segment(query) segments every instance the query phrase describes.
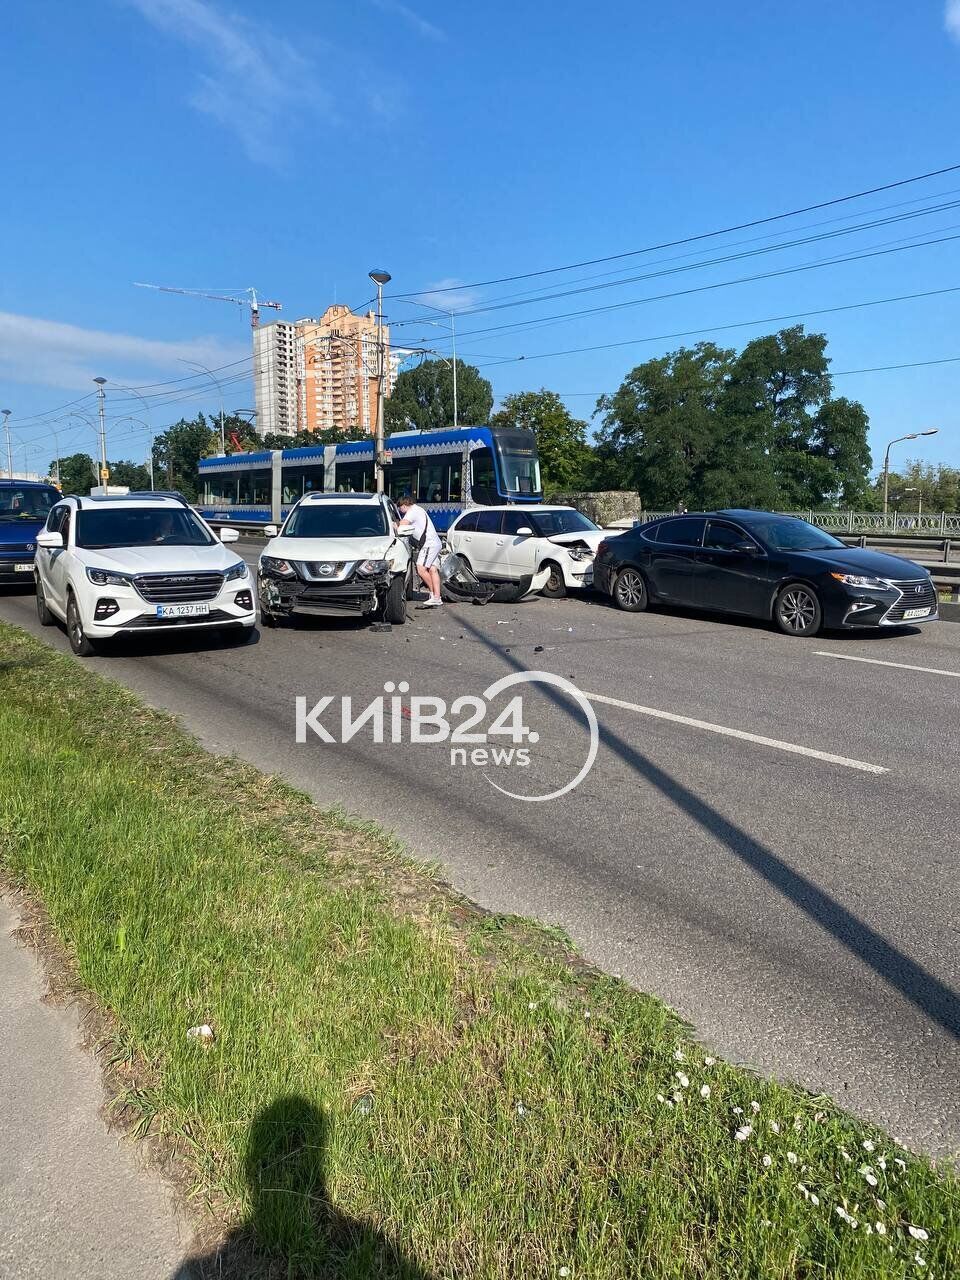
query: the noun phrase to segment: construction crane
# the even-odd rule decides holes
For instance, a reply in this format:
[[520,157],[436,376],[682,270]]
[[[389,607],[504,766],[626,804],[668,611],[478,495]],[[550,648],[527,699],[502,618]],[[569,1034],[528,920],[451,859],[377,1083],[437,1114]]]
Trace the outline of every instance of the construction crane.
[[242,290],[248,297],[237,297],[218,294],[197,290],[155,285],[141,282],[134,282],[135,286],[153,289],[159,291],[167,292],[233,303],[241,307],[249,306],[251,319],[251,329],[259,328],[259,307],[267,307],[279,312],[282,308],[282,304],[276,301],[259,300],[253,287]]

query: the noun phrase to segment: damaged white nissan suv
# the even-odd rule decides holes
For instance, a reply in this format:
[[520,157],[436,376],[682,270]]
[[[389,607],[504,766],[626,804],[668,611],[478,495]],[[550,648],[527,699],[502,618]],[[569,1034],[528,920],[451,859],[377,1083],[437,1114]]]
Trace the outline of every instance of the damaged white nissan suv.
[[242,640],[249,637],[257,621],[253,579],[246,563],[222,544],[238,540],[236,530],[225,530],[220,541],[181,495],[146,492],[111,496],[65,497],[51,509],[45,528],[36,537],[35,581],[38,618],[43,626],[64,621],[73,653],[89,657],[100,641],[125,633],[173,629],[220,629]]

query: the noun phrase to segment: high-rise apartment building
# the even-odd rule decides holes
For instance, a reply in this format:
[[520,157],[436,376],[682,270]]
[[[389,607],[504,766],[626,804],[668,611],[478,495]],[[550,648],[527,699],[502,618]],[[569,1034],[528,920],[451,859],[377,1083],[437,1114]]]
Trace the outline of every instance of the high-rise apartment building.
[[290,435],[296,433],[298,420],[297,379],[297,324],[278,321],[252,329],[253,341],[255,406],[257,411],[256,428],[260,435],[271,434]]
[[[272,323],[256,330],[254,340],[257,429],[260,434],[333,429],[345,432],[372,432],[376,429],[378,388],[378,332],[375,312],[357,316],[344,304],[333,304],[319,319],[305,318],[291,324]],[[396,377],[396,361],[391,360],[388,329],[384,327],[384,382],[387,396]],[[272,330],[290,331],[272,336]]]

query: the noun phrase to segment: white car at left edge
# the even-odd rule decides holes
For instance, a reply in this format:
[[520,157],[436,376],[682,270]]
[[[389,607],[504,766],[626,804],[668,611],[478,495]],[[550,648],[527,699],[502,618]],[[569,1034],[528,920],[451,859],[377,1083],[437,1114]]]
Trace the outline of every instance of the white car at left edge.
[[42,625],[64,622],[72,650],[77,656],[90,656],[102,641],[124,634],[163,630],[219,630],[246,641],[256,624],[254,580],[246,563],[222,544],[238,540],[237,530],[224,530],[220,540],[181,495],[145,492],[108,496],[64,496],[51,510],[44,529],[36,536],[35,580],[38,619]]

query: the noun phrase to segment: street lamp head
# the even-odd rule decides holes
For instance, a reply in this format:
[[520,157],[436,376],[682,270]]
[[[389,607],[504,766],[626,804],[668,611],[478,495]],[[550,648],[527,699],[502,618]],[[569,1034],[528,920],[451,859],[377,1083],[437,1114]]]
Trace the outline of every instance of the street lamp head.
[[923,431],[919,434],[923,436],[931,436],[938,433],[939,429],[935,428]]
[[6,419],[10,416],[12,412],[9,408],[0,410],[0,411]]
[[103,377],[96,377],[92,380],[102,387],[107,381],[107,379]]
[[368,274],[370,279],[375,283],[380,286],[387,284],[392,278],[389,272],[382,269],[373,269]]

